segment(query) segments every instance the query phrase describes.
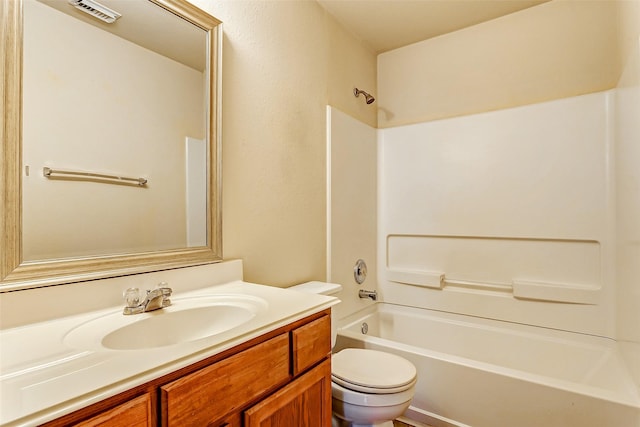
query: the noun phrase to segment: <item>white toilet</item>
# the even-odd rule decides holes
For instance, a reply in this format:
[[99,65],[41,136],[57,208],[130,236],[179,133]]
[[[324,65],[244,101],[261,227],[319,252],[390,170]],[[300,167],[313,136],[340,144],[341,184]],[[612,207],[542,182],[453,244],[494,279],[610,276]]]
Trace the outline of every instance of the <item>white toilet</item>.
[[[340,351],[332,356],[332,409],[334,417],[334,427],[368,427],[372,426],[383,427],[393,427],[392,420],[401,415],[409,406],[414,394],[414,387],[417,380],[416,366],[404,358],[377,350],[348,348]],[[342,289],[341,285],[321,282],[308,282],[289,289],[327,295],[337,294]],[[335,344],[337,333],[334,319],[332,319],[332,349]]]

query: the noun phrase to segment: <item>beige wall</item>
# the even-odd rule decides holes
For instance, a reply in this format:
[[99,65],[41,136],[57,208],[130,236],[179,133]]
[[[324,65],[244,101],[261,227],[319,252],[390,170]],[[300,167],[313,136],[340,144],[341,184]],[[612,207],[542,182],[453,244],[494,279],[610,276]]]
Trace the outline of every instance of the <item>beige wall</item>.
[[383,128],[511,107],[594,92],[615,87],[620,71],[619,55],[616,46],[616,1],[553,0],[547,3],[471,27],[382,54],[378,58],[379,127]]
[[[627,80],[626,85],[638,86],[638,68],[630,68],[634,66],[631,62],[637,60],[638,54],[640,30],[640,2],[637,0],[619,0],[615,2],[617,5],[617,32],[620,56],[623,67],[623,71],[630,74],[626,77],[622,76],[619,84],[625,84],[622,80]],[[633,77],[631,77],[631,73],[633,73]]]
[[310,280],[324,280],[326,275],[326,152],[325,105],[331,103],[362,121],[375,125],[375,109],[363,107],[364,103],[352,95],[353,85],[373,90],[376,80],[376,56],[345,31],[313,0],[285,1],[191,0],[197,5],[223,21],[224,38],[223,55],[223,253],[225,259],[240,258],[244,260],[245,280],[278,286],[286,286]]

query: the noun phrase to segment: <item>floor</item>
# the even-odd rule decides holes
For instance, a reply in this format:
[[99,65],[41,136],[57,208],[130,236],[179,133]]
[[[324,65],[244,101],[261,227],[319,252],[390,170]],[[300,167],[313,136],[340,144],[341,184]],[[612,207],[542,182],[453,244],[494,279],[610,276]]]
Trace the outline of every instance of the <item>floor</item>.
[[413,421],[407,419],[403,419],[402,421],[398,420],[394,420],[393,423],[394,423],[394,427],[430,427],[428,425]]

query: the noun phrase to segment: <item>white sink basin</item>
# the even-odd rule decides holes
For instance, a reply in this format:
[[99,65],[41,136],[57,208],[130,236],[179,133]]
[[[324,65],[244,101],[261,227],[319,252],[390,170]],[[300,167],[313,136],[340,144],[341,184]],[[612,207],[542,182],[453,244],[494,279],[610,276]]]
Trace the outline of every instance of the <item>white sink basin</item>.
[[85,350],[107,349],[114,350],[140,350],[173,345],[207,338],[230,330],[246,323],[267,308],[268,304],[264,299],[247,295],[228,295],[211,295],[183,298],[172,298],[172,305],[163,309],[132,315],[123,315],[121,310],[92,319],[70,330],[64,337],[64,343],[70,347]]

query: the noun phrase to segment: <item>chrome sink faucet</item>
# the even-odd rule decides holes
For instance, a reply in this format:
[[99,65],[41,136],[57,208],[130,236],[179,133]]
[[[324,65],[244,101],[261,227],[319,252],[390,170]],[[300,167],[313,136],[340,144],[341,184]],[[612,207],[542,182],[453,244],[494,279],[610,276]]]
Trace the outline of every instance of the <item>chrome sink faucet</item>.
[[139,288],[130,288],[124,291],[125,306],[123,312],[124,315],[138,314],[164,308],[172,304],[169,298],[172,293],[172,289],[168,287],[166,282],[161,282],[155,289],[146,291],[146,295],[144,300],[140,303],[140,292]]

